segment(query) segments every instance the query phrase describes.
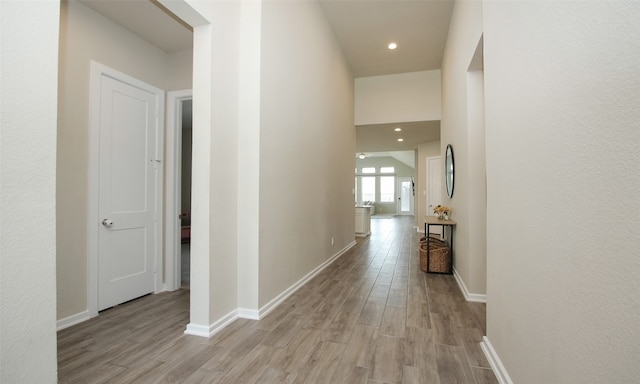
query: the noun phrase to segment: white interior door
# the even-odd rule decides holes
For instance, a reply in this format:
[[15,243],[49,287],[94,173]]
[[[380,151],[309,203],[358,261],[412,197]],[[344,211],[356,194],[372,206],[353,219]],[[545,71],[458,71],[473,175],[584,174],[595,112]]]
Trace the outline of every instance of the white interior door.
[[[442,204],[442,176],[441,159],[438,155],[437,157],[431,157],[427,158],[427,167],[426,165],[427,173],[427,210],[426,215],[434,215],[433,210],[437,205]],[[430,233],[442,235],[442,226],[430,226]]]
[[99,136],[99,189],[98,208],[99,212],[98,235],[98,311],[155,291],[156,260],[161,251],[159,240],[162,214],[158,206],[162,199],[161,178],[162,136],[160,132],[162,91],[141,83],[131,84],[103,74],[100,79]]
[[413,215],[413,191],[412,178],[408,177],[397,177],[398,185],[398,211],[400,215]]

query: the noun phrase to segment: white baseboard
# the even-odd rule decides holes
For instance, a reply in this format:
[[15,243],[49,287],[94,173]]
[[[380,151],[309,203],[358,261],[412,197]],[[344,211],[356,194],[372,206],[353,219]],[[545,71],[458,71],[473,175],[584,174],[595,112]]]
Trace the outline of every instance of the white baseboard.
[[453,273],[454,277],[466,300],[472,302],[479,302],[486,303],[487,299],[486,294],[478,294],[470,293],[467,288],[462,279],[459,275],[455,268],[453,268]]
[[264,306],[259,311],[259,315],[258,319],[262,318],[274,309],[306,283],[318,274],[354,246],[357,244],[355,240],[338,252],[329,259],[317,267],[297,282],[288,288],[279,295]]
[[56,329],[58,331],[62,330],[90,319],[91,317],[90,312],[87,310],[77,314],[69,316],[59,320],[57,320]]
[[214,323],[208,326],[191,323],[188,324],[184,333],[190,335],[205,337],[209,338],[219,332],[232,322],[238,318],[238,311],[234,310],[229,313]]
[[495,350],[486,335],[485,337],[484,335],[483,340],[480,344],[481,348],[487,359],[497,379],[500,384],[514,384],[507,372],[505,368]]
[[238,317],[241,318],[255,320],[259,320],[260,318],[260,311],[258,310],[243,308],[238,308]]

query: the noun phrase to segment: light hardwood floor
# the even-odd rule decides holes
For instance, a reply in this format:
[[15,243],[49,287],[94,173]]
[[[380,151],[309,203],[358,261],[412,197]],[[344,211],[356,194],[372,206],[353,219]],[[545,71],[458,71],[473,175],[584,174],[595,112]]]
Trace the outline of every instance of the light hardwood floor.
[[465,302],[452,276],[427,274],[420,271],[417,247],[419,236],[412,227],[413,217],[372,220],[372,235],[364,239],[260,321],[238,319],[210,339],[182,334],[189,319],[189,291],[184,289],[144,297],[103,312],[98,317],[58,332],[59,383],[346,383],[350,384],[403,383],[498,383],[478,344],[485,332],[485,304]]

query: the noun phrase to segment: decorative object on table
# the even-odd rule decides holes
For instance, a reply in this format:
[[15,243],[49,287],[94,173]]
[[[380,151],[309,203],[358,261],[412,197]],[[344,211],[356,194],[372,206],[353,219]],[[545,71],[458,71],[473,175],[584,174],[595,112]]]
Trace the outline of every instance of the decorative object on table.
[[450,213],[450,208],[446,206],[441,205],[437,205],[434,209],[434,214],[436,214],[440,220],[448,220]]
[[451,144],[448,144],[446,149],[445,158],[445,175],[446,189],[448,197],[450,198],[453,196],[454,186],[454,159],[453,150]]
[[[454,234],[454,228],[457,224],[453,219],[443,220],[439,220],[437,216],[427,216],[424,216],[424,233],[429,235],[425,240],[426,251],[427,273],[453,274]],[[442,227],[442,239],[447,247],[442,247],[442,243],[435,244],[430,228],[432,226],[438,226]],[[446,236],[446,229],[449,229],[449,234]],[[439,236],[435,239],[439,241]]]

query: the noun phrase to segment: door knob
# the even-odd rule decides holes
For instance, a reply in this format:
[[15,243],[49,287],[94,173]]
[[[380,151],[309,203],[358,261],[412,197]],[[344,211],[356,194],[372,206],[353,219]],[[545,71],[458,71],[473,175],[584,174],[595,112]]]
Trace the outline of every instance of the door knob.
[[113,224],[112,220],[108,219],[104,219],[102,222],[102,225],[108,228],[112,226]]

